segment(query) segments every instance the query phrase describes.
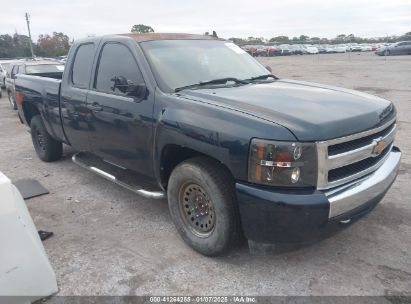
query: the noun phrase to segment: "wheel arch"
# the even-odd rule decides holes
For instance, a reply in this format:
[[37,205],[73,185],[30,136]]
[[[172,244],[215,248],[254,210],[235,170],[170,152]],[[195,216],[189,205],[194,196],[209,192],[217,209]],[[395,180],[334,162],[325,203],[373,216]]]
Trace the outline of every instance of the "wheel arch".
[[181,163],[189,159],[197,157],[204,157],[210,159],[223,168],[229,173],[231,177],[235,178],[234,177],[229,167],[225,163],[220,160],[216,158],[203,153],[191,148],[182,146],[177,144],[166,144],[162,149],[160,156],[160,170],[159,175],[161,186],[165,189],[167,189],[168,180],[173,170]]
[[23,102],[22,107],[25,121],[27,122],[28,126],[30,126],[31,120],[34,116],[38,115],[42,115],[41,114],[39,110],[36,106],[31,103]]

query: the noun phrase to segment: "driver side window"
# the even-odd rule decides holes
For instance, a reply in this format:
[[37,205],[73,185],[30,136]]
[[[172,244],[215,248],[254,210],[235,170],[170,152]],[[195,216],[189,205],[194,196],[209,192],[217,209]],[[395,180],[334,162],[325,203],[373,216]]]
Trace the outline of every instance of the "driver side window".
[[95,79],[94,88],[99,91],[108,93],[112,93],[125,96],[129,94],[129,89],[133,86],[144,84],[143,77],[137,64],[130,50],[124,45],[117,43],[108,43],[104,45],[100,55],[97,72],[97,75]]

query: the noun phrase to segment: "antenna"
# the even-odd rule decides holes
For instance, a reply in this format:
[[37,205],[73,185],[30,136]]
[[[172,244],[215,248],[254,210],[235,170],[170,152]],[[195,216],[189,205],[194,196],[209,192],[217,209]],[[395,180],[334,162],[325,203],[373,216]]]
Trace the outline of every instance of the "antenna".
[[30,48],[32,57],[34,58],[35,57],[32,44],[32,41],[30,29],[30,24],[29,26],[30,21],[29,19],[30,17],[28,13],[26,11],[25,16],[28,30],[29,38]]

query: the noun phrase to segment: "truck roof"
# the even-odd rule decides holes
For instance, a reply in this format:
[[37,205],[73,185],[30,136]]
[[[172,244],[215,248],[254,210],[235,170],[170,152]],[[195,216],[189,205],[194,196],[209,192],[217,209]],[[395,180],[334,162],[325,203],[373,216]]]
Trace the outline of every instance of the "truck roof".
[[123,34],[119,34],[117,35],[130,37],[138,42],[157,40],[225,40],[220,38],[209,35],[188,34],[182,33],[125,33]]
[[189,34],[181,33],[121,33],[119,34],[112,34],[100,36],[90,37],[80,39],[75,41],[74,45],[85,43],[93,41],[95,42],[101,39],[115,39],[120,37],[125,38],[125,37],[130,38],[134,40],[138,43],[140,42],[162,40],[215,40],[224,41],[227,39],[220,38],[210,35]]

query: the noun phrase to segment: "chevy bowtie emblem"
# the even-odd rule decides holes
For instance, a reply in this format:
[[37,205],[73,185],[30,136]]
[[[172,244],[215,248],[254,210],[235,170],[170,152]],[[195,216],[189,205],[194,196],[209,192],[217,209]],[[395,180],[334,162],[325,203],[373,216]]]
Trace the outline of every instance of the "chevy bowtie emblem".
[[376,145],[373,150],[373,155],[377,156],[380,155],[386,146],[385,142],[382,140],[380,140],[376,142]]

